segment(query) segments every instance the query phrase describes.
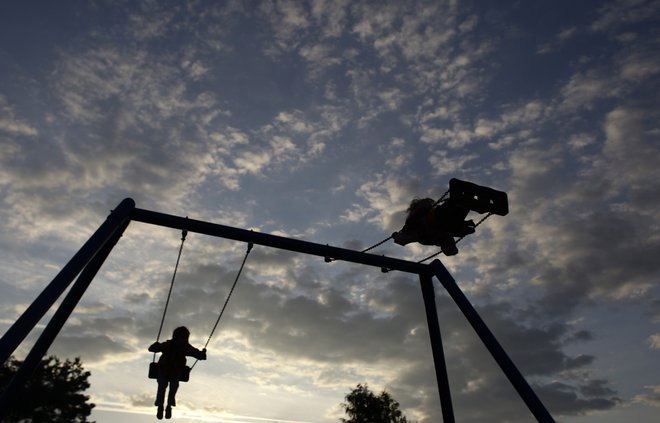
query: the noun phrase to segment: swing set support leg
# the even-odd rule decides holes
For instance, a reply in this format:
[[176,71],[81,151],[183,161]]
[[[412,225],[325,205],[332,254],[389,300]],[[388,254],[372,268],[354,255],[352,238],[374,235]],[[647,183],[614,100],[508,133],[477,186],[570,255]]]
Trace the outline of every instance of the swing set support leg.
[[454,279],[442,263],[438,260],[434,260],[430,265],[435,275],[459,308],[517,392],[539,423],[554,423],[555,421],[511,359],[466,297]]
[[443,423],[454,423],[455,421],[446,365],[435,299],[435,292],[431,275],[425,273],[420,275],[420,279],[427,320],[438,387],[443,418]]
[[0,340],[0,362],[4,363],[27,336],[30,332],[82,270],[125,222],[130,221],[130,215],[136,204],[132,199],[128,198],[121,202],[100,227],[62,269],[51,282],[7,331]]
[[76,306],[123,233],[130,221],[126,220],[111,236],[111,237],[101,248],[82,271],[57,310],[25,359],[23,363],[8,385],[0,398],[0,418],[4,417],[12,401],[24,388],[27,381],[32,375]]

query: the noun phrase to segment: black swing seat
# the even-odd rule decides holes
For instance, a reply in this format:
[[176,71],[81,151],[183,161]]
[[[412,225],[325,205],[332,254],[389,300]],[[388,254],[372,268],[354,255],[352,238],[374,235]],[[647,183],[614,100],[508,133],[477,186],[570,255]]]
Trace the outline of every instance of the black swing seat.
[[509,213],[507,193],[454,178],[449,181],[449,197],[458,203],[478,213],[489,213],[504,216]]
[[[151,362],[149,368],[148,374],[148,378],[153,379],[158,379],[158,362]],[[179,377],[179,382],[188,382],[190,378],[191,367],[186,365],[183,370],[183,371]]]

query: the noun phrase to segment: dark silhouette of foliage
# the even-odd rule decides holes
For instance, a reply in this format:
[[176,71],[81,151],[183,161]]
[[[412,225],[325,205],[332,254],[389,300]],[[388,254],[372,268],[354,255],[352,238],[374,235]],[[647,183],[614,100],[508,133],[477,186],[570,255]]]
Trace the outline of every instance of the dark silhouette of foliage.
[[377,396],[369,390],[368,385],[357,384],[359,385],[345,397],[346,402],[341,404],[349,418],[347,419],[341,418],[342,423],[408,423],[407,419],[399,409],[399,403],[392,398],[385,390]]
[[[24,390],[15,398],[3,422],[21,422],[88,423],[87,418],[95,404],[88,403],[89,397],[82,393],[90,386],[88,379],[90,372],[84,370],[80,358],[76,358],[72,361],[68,359],[63,362],[54,356],[42,359],[34,374],[27,383]],[[0,368],[0,392],[3,392],[23,362],[10,357]]]

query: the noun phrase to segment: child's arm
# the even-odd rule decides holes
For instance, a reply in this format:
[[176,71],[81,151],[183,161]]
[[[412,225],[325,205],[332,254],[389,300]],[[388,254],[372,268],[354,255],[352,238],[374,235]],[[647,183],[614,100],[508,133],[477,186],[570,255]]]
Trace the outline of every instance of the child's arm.
[[197,349],[189,345],[188,351],[186,353],[187,356],[190,356],[195,358],[199,360],[205,360],[207,359],[206,352],[206,347],[202,350]]
[[165,343],[154,342],[153,344],[148,347],[148,351],[153,352],[162,352]]

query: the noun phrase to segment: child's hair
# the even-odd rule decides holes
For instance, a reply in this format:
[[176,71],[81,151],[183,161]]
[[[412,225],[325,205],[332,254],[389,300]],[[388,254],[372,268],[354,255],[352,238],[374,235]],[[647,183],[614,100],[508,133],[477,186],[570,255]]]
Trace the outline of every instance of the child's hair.
[[406,219],[405,224],[413,224],[418,221],[422,218],[433,209],[435,203],[433,199],[429,198],[414,198],[411,202],[407,210],[407,215]]
[[411,202],[407,210],[408,214],[419,209],[424,210],[430,210],[434,204],[434,200],[430,198],[414,198]]
[[175,340],[187,341],[189,337],[190,333],[190,331],[184,326],[180,326],[182,327],[177,327],[173,332],[172,339]]

